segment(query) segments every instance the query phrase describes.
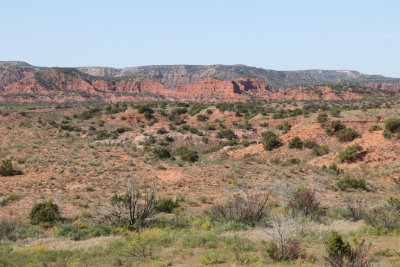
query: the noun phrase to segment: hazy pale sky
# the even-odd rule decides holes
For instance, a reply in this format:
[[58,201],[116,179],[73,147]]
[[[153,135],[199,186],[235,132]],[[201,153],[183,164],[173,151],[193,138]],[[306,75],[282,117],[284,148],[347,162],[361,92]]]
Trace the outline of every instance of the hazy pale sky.
[[131,1],[73,0],[65,1],[43,0],[29,1],[17,0],[9,1],[3,0],[0,6],[0,60],[19,60],[41,66],[106,66],[119,67],[167,64],[242,64],[270,69],[285,70],[316,69],[345,69],[356,70],[368,74],[381,74],[394,77],[400,77],[400,1],[391,0],[365,1],[279,0],[274,1],[250,0],[243,1],[227,0],[200,1],[182,0],[153,0]]

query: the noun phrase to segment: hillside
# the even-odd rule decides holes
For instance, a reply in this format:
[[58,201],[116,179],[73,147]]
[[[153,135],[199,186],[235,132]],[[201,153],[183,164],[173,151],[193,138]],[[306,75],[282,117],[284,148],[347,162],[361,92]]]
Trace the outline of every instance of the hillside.
[[150,66],[119,69],[104,67],[66,68],[50,68],[36,67],[23,62],[5,62],[0,62],[0,101],[11,102],[69,102],[100,101],[115,102],[138,101],[189,101],[210,102],[231,101],[294,100],[349,100],[375,96],[390,96],[397,95],[400,89],[400,80],[376,75],[364,75],[355,71],[338,71],[318,70],[296,71],[277,71],[239,65],[211,65],[207,66],[191,65]]

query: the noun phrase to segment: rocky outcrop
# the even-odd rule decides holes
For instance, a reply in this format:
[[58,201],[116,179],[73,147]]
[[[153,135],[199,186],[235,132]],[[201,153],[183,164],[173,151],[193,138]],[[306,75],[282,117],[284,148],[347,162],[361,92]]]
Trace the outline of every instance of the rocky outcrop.
[[370,82],[365,84],[366,88],[367,87],[379,89],[385,90],[398,91],[400,90],[400,82]]
[[[0,86],[0,101],[31,102],[62,102],[85,101],[98,101],[115,102],[124,101],[128,102],[135,101],[191,101],[208,102],[235,101],[280,100],[346,100],[359,99],[369,96],[397,95],[400,88],[396,83],[378,84],[371,84],[367,87],[342,84],[336,84],[329,86],[319,86],[313,85],[271,90],[268,81],[258,78],[241,77],[230,80],[223,80],[209,77],[197,82],[177,86],[175,90],[170,90],[161,82],[147,78],[122,77],[118,78],[93,76],[71,68],[54,68],[37,70],[30,67],[21,67],[5,66],[0,68],[8,79],[3,79],[3,86]],[[12,75],[14,68],[18,68],[18,72]]]
[[245,100],[248,98],[242,94],[246,92],[257,93],[262,93],[267,92],[268,88],[268,83],[264,80],[256,78],[239,78],[234,80],[228,81],[223,81],[213,78],[207,78],[201,82],[191,83],[192,84],[178,86],[175,92],[170,94],[176,97],[183,99],[211,98],[218,98],[230,100]]

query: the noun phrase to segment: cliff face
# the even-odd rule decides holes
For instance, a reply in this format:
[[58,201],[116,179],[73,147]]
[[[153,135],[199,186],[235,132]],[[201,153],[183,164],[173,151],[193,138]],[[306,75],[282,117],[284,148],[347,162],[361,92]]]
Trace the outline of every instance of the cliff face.
[[167,101],[190,101],[211,102],[232,101],[279,100],[345,100],[358,99],[369,96],[397,95],[400,88],[400,83],[371,83],[366,87],[359,87],[343,84],[337,84],[330,86],[318,86],[314,85],[276,90],[271,90],[269,83],[265,79],[240,77],[229,80],[222,80],[209,77],[197,82],[177,86],[175,90],[169,90],[165,85],[158,81],[142,77],[102,77],[89,75],[76,69],[68,68],[35,69],[31,67],[21,67],[5,66],[0,68],[3,83],[0,87],[0,101],[31,102],[39,102],[104,101],[114,102],[123,101],[156,101],[160,100]]
[[0,88],[8,85],[18,81],[22,79],[28,78],[33,76],[36,71],[34,69],[27,67],[20,67],[0,66]]

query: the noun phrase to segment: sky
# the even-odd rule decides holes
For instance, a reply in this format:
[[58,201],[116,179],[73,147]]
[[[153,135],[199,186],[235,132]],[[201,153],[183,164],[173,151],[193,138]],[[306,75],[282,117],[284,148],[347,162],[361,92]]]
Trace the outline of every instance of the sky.
[[131,66],[185,64],[242,64],[269,69],[282,70],[322,69],[357,70],[366,74],[380,74],[392,77],[400,77],[400,1],[392,0],[369,1],[347,0],[324,1],[304,0],[238,0],[152,0],[132,1],[72,0],[65,1],[43,0],[0,0],[0,60],[14,60],[25,61],[33,65],[69,67],[84,66],[109,66],[119,68]]

